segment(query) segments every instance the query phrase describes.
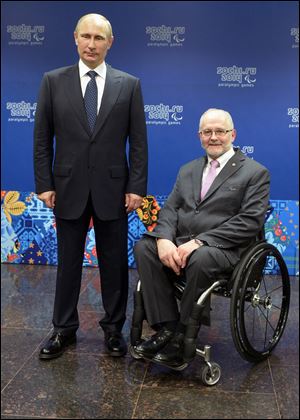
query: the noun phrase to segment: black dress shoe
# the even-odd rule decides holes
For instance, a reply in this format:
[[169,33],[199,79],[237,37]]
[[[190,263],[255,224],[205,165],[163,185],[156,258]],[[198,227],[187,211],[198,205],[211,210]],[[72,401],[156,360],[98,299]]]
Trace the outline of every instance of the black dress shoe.
[[148,359],[152,359],[155,354],[163,348],[164,348],[174,335],[174,332],[170,331],[165,328],[162,328],[161,330],[154,335],[149,339],[141,343],[134,348],[134,351],[139,355],[143,357]]
[[169,367],[173,369],[180,370],[184,369],[188,365],[184,359],[184,334],[180,333],[176,333],[166,346],[152,358],[152,361],[158,364],[163,365]]
[[56,358],[62,355],[65,350],[65,348],[75,342],[76,342],[76,334],[68,335],[69,336],[64,335],[61,333],[54,333],[43,348],[40,349],[39,358],[42,360],[47,360],[51,359]]
[[127,351],[127,346],[123,337],[122,333],[118,332],[105,332],[105,345],[108,352],[111,356],[116,357],[120,357],[125,355]]

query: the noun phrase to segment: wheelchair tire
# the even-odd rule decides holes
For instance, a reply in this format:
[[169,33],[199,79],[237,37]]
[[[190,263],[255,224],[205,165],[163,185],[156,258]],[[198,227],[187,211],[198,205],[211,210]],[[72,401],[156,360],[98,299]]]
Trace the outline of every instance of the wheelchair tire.
[[241,261],[237,270],[233,286],[230,308],[230,323],[233,340],[237,350],[244,359],[251,362],[258,362],[267,358],[278,343],[283,333],[288,316],[290,297],[290,284],[289,277],[286,265],[280,253],[275,246],[264,242],[260,242],[253,246],[246,254]]

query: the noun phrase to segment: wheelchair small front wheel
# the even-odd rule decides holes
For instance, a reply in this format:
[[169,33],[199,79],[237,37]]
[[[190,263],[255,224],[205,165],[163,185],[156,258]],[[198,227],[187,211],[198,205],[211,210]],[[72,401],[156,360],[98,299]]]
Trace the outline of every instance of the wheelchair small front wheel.
[[210,367],[209,365],[205,365],[202,371],[201,377],[203,384],[208,386],[212,386],[218,383],[220,379],[221,375],[221,368],[218,364],[214,362],[215,363],[210,363]]
[[128,346],[128,348],[129,352],[132,357],[136,360],[140,360],[144,358],[143,357],[139,355],[139,354],[135,352],[134,345],[133,347],[130,343]]

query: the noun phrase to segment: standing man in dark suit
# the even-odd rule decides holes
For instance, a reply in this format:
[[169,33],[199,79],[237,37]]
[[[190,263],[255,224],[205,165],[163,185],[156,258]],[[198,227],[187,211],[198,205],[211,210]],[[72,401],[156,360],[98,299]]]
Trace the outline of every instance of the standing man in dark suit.
[[[268,206],[270,179],[267,169],[253,160],[244,156],[240,149],[234,149],[232,144],[237,135],[229,112],[217,109],[210,109],[201,116],[199,127],[200,140],[207,156],[193,161],[183,166],[180,170],[173,190],[160,213],[157,226],[154,231],[137,243],[134,251],[142,287],[146,316],[149,323],[158,332],[148,340],[143,342],[134,349],[138,354],[157,363],[176,368],[184,364],[183,351],[184,334],[194,302],[198,299],[201,293],[210,287],[220,273],[231,272],[239,260],[243,252],[251,243],[264,224],[264,218]],[[181,300],[179,313],[172,283],[175,276],[184,273],[186,280],[186,286]],[[202,323],[209,323],[209,301],[203,313]]]
[[[74,34],[80,60],[78,64],[54,70],[45,74],[42,81],[35,120],[34,141],[34,158],[36,189],[38,196],[48,207],[53,208],[56,220],[58,247],[58,266],[53,319],[54,331],[52,336],[40,351],[39,359],[46,360],[60,356],[68,345],[74,342],[79,324],[77,305],[80,291],[83,259],[86,236],[91,218],[94,226],[101,281],[102,297],[105,315],[99,323],[104,331],[106,348],[111,356],[123,356],[128,349],[121,332],[125,319],[128,289],[127,230],[127,214],[139,207],[146,192],[147,176],[147,144],[145,118],[140,82],[137,78],[111,67],[105,63],[105,57],[113,42],[112,28],[108,20],[99,14],[84,15],[78,22]],[[128,159],[126,149],[129,138]]]

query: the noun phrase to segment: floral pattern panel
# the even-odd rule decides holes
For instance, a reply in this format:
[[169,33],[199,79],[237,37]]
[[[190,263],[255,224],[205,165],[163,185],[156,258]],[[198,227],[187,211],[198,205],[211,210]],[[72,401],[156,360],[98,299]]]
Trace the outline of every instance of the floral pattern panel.
[[[46,207],[36,196],[33,192],[1,191],[1,263],[7,263],[41,265],[45,264],[56,265],[57,261],[56,246],[57,248],[55,219],[51,210]],[[298,258],[299,244],[299,202],[288,200],[272,200],[271,204],[274,209],[265,225],[266,238],[268,242],[274,244],[284,257],[290,274],[299,275],[299,262]],[[156,225],[160,208],[164,205],[167,196],[157,196],[149,195],[144,198],[142,205],[139,209],[128,216],[128,259],[129,267],[135,267],[133,248],[135,244],[147,230],[152,231]],[[94,230],[91,222],[87,235],[84,258],[84,266],[97,266],[97,259]]]

